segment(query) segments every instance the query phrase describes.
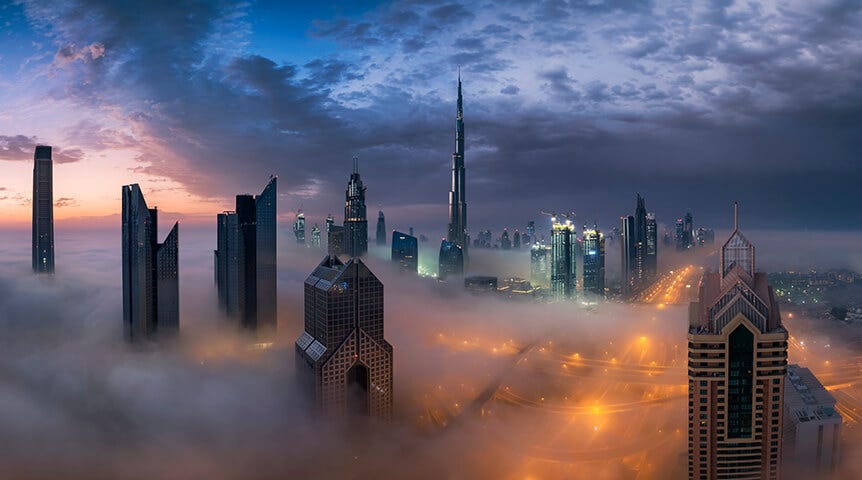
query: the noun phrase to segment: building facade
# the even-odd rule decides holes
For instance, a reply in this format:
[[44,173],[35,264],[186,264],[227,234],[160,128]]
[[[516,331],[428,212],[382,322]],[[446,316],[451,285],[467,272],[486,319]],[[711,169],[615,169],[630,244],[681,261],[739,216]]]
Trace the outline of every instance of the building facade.
[[835,470],[840,460],[840,445],[842,418],[835,407],[836,400],[824,387],[809,369],[794,365],[789,365],[785,382],[782,468],[786,471],[791,470],[808,478],[828,478],[829,474]]
[[657,227],[654,215],[646,211],[644,198],[638,194],[635,215],[621,218],[621,275],[622,293],[624,297],[632,297],[650,284],[657,275]]
[[366,254],[368,247],[368,236],[365,197],[366,188],[364,187],[358,171],[358,163],[354,157],[354,170],[347,185],[344,215],[344,252],[351,257],[359,257]]
[[393,231],[392,235],[391,254],[391,260],[399,264],[400,269],[404,271],[410,271],[414,273],[418,273],[418,243],[416,237],[397,231]]
[[391,419],[393,402],[393,348],[384,338],[384,306],[383,285],[359,258],[350,258],[345,264],[334,256],[326,256],[306,280],[304,288],[305,307],[304,330],[295,343],[298,374],[305,388],[313,394],[315,406],[323,415],[336,416],[352,414],[368,415],[384,419]]
[[297,244],[304,246],[306,244],[305,225],[305,215],[301,211],[297,213],[293,228],[294,233]]
[[757,479],[774,480],[780,478],[784,386],[786,370],[788,333],[782,325],[778,304],[764,273],[755,271],[754,247],[740,232],[735,212],[734,231],[721,250],[719,271],[705,274],[699,287],[698,300],[690,305],[690,327],[688,335],[689,430],[688,455],[689,479]]
[[463,116],[463,104],[461,80],[459,71],[458,84],[456,122],[455,150],[452,155],[452,169],[451,173],[452,179],[451,189],[449,193],[449,222],[446,240],[460,247],[463,252],[467,247],[467,216],[465,168],[464,160],[465,148],[465,136]]
[[458,245],[443,238],[439,252],[438,273],[438,278],[445,279],[451,276],[459,276],[464,274],[464,261],[462,248]]
[[217,214],[217,249],[214,253],[216,269],[215,275],[220,307],[230,316],[237,318],[242,327],[257,332],[259,337],[266,338],[273,335],[277,325],[277,242],[276,237],[277,177],[272,177],[260,195],[236,195],[236,210]]
[[583,257],[583,289],[586,294],[601,297],[605,297],[605,239],[603,234],[595,226],[591,229],[584,229],[582,249]]
[[38,273],[54,273],[55,267],[53,217],[53,185],[52,146],[37,145],[35,149],[34,158],[33,181],[32,218],[32,269]]
[[574,298],[577,284],[577,252],[578,244],[574,227],[571,221],[559,222],[553,217],[551,235],[551,269],[550,288],[552,297],[557,300]]
[[179,331],[178,256],[178,223],[174,224],[164,243],[157,243],[158,227],[158,209],[149,209],[138,184],[122,186],[122,275],[124,335],[127,341],[134,342],[172,335]]
[[379,246],[386,246],[386,230],[385,217],[382,211],[379,211],[377,224],[376,227],[376,244]]
[[531,276],[530,278],[531,284],[546,289],[550,287],[551,271],[551,247],[547,245],[539,243],[534,243],[531,248]]

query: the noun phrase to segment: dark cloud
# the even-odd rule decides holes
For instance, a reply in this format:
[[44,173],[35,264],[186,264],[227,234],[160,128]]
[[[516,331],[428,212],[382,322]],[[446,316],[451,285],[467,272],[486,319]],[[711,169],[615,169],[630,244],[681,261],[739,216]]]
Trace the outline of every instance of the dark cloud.
[[[29,161],[33,159],[35,147],[44,142],[37,142],[36,137],[23,135],[0,135],[0,161],[4,160],[9,161]],[[84,157],[84,153],[81,149],[77,148],[60,149],[56,147],[52,149],[52,158],[55,163],[70,163],[79,161]]]
[[54,207],[60,208],[72,206],[78,206],[78,202],[74,198],[68,197],[62,197],[57,199],[54,203]]

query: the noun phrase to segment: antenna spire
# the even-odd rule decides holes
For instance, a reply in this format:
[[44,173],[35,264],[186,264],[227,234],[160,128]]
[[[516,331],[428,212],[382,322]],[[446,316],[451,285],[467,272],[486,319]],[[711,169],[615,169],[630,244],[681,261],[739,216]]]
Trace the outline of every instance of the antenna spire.
[[353,172],[354,174],[358,174],[358,155],[354,155],[353,158]]
[[734,201],[734,231],[738,230],[738,202]]

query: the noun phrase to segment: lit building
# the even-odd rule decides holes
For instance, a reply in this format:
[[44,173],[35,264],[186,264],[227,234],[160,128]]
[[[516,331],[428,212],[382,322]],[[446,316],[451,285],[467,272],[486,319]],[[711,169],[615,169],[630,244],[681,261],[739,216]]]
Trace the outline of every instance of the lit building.
[[393,231],[392,235],[391,256],[391,260],[398,263],[401,269],[405,271],[418,272],[418,243],[416,237],[397,231]]
[[602,297],[605,295],[605,240],[603,234],[595,227],[592,229],[584,229],[583,234],[583,244],[582,248],[583,256],[583,289],[585,293],[590,293]]
[[122,275],[124,335],[127,341],[132,342],[177,334],[179,327],[178,261],[178,222],[174,225],[163,243],[157,243],[158,227],[158,209],[149,209],[138,184],[122,186]]
[[328,215],[325,221],[325,229],[324,234],[327,241],[328,242],[329,237],[331,228],[334,224],[334,219],[332,214],[328,214]]
[[344,252],[351,257],[359,257],[365,255],[368,245],[367,219],[366,214],[365,195],[366,189],[363,185],[358,170],[358,162],[354,157],[354,170],[350,178],[346,191],[344,229]]
[[546,288],[550,288],[551,270],[551,247],[540,243],[534,243],[531,249],[531,284]]
[[450,276],[458,276],[464,273],[463,269],[464,263],[462,248],[456,244],[447,240],[443,239],[440,246],[439,259],[438,278],[445,279]]
[[237,317],[243,327],[257,332],[260,337],[272,336],[277,325],[276,201],[277,197],[277,177],[272,177],[260,195],[236,195],[236,210],[217,214],[217,249],[214,253],[216,269],[215,274],[220,307],[229,315]]
[[296,214],[296,219],[293,228],[297,244],[302,245],[306,245],[305,232],[305,215],[300,211]]
[[519,231],[516,229],[514,234],[513,237],[513,248],[518,249],[519,249],[521,245],[522,237]]
[[469,276],[464,279],[465,289],[472,293],[497,293],[498,281],[497,277],[491,276],[478,276]]
[[376,244],[379,246],[386,246],[386,229],[385,218],[383,212],[379,211],[377,224],[376,229]]
[[557,300],[566,299],[574,297],[577,281],[577,275],[576,266],[578,245],[574,227],[568,218],[563,224],[553,218],[551,236],[551,273],[550,288],[553,298]]
[[696,238],[695,238],[697,246],[702,246],[713,245],[715,240],[715,233],[713,229],[705,228],[706,227],[701,227],[696,230]]
[[676,249],[680,251],[689,249],[695,245],[695,239],[692,214],[689,211],[684,218],[677,219],[676,226]]
[[498,286],[497,293],[509,299],[522,300],[529,300],[537,298],[540,293],[540,288],[533,286],[528,280],[518,277],[510,277],[503,279],[502,284]]
[[330,225],[327,241],[328,249],[328,254],[337,256],[345,253],[345,231],[344,226]]
[[801,478],[824,478],[837,467],[840,459],[840,442],[842,418],[835,408],[835,399],[817,379],[809,369],[794,365],[788,365],[787,369],[784,408],[782,470],[798,472]]
[[321,246],[321,231],[317,223],[315,223],[312,228],[311,233],[311,246],[316,248]]
[[507,250],[511,249],[512,245],[507,229],[504,228],[503,232],[501,236],[500,244],[502,249]]
[[525,235],[528,238],[522,238],[523,243],[535,243],[536,241],[535,221],[530,220],[532,221],[528,221]]
[[393,348],[384,338],[384,286],[359,258],[351,258],[344,264],[336,256],[326,256],[305,281],[305,306],[304,331],[295,342],[298,375],[306,389],[312,393],[317,410],[325,416],[340,416],[349,414],[368,415],[384,419],[391,419],[393,403]]
[[735,206],[733,233],[721,249],[720,271],[705,274],[700,284],[698,299],[690,305],[690,327],[688,335],[689,419],[689,479],[762,479],[773,480],[779,478],[782,449],[782,427],[784,385],[787,361],[787,332],[782,325],[778,304],[764,274],[755,271],[754,246],[739,232]]
[[622,279],[622,292],[625,297],[631,297],[649,285],[657,273],[657,228],[654,214],[646,212],[644,198],[638,194],[635,216],[622,217],[620,237],[621,241]]
[[55,265],[53,219],[53,184],[52,161],[52,146],[37,145],[35,149],[34,156],[32,214],[32,269],[38,273],[54,273]]

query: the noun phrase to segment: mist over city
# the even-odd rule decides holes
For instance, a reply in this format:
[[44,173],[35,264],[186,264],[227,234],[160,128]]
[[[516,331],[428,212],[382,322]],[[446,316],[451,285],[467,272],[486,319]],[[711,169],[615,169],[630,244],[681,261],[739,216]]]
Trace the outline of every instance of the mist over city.
[[528,479],[623,480],[682,479],[849,480],[862,478],[862,161],[862,4],[850,1],[532,1],[386,0],[339,2],[155,2],[0,0],[0,479]]

